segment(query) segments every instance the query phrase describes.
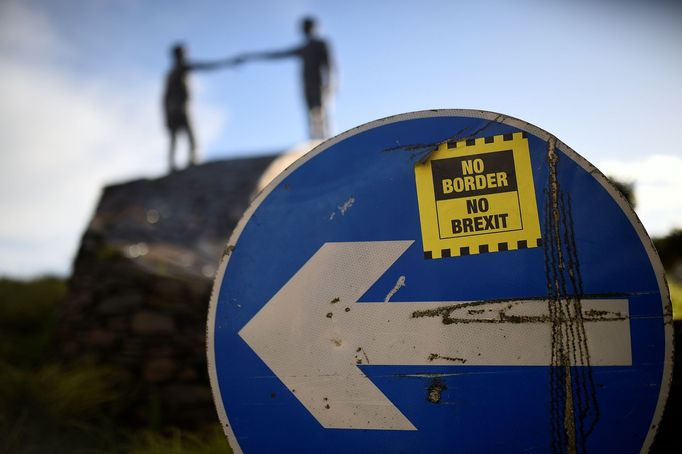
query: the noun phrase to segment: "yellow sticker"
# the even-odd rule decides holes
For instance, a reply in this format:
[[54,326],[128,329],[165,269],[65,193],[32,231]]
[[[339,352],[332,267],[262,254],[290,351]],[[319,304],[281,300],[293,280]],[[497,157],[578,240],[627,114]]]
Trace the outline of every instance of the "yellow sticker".
[[425,258],[441,258],[489,252],[507,251],[541,246],[541,239],[539,222],[527,136],[523,132],[468,140],[443,142],[425,161],[414,166],[424,253]]

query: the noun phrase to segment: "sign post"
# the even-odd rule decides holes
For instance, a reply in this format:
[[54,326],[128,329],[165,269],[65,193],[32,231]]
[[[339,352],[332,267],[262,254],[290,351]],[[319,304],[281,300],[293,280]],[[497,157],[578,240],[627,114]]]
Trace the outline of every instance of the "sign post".
[[665,404],[672,372],[672,312],[660,262],[643,227],[623,197],[594,167],[547,132],[521,121],[485,111],[445,110],[400,115],[364,125],[323,143],[276,178],[255,200],[232,235],[214,287],[208,322],[208,355],[211,383],[219,416],[234,451],[361,452],[543,451],[548,452],[641,452],[650,447]]

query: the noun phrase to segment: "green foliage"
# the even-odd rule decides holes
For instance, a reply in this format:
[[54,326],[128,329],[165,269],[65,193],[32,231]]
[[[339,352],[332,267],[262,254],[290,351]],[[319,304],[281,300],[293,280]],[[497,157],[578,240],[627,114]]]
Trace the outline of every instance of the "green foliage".
[[682,229],[675,230],[665,237],[652,239],[663,264],[666,270],[671,271],[674,266],[678,263],[682,263]]
[[6,279],[0,279],[0,359],[14,365],[25,367],[37,367],[45,361],[51,350],[56,319],[56,308],[65,296],[66,288],[64,281],[54,278],[44,278],[29,282]]
[[95,255],[98,260],[103,261],[122,257],[121,251],[117,248],[109,244],[101,246],[96,252]]
[[73,447],[93,449],[109,444],[110,433],[102,430],[102,426],[111,425],[109,415],[116,412],[120,406],[127,377],[119,371],[106,367],[84,364],[68,367],[51,361],[58,308],[66,293],[65,281],[54,278],[44,278],[28,282],[0,278],[0,452],[24,453],[39,452],[52,452]]
[[222,453],[231,452],[219,425],[196,432],[181,431],[173,428],[153,430],[149,428],[137,431],[117,424],[135,396],[127,372],[114,368],[85,362],[67,365],[56,362],[52,357],[58,307],[67,292],[64,280],[46,278],[26,282],[0,278],[0,452],[17,454],[78,452],[99,453]]
[[142,432],[138,434],[132,442],[131,451],[132,454],[180,454],[184,453],[209,454],[223,454],[232,452],[222,431],[219,425],[195,433],[185,432],[176,429],[172,429],[164,433],[152,432]]
[[124,386],[116,386],[126,380],[120,372],[110,368],[92,365],[83,365],[68,367],[56,364],[48,364],[35,370],[25,370],[0,361],[0,432],[9,435],[0,439],[0,452],[43,452],[51,446],[74,447],[93,449],[107,444],[112,435],[101,429],[112,425],[111,418],[119,409]]
[[96,420],[105,407],[113,411],[117,408],[116,404],[123,397],[122,384],[127,383],[127,376],[117,369],[93,365],[81,365],[68,367],[57,364],[48,364],[34,371],[29,371],[0,363],[0,405],[5,409],[14,409],[16,413],[29,413],[37,409],[35,417],[42,417],[53,420],[61,425],[73,425],[82,419]]

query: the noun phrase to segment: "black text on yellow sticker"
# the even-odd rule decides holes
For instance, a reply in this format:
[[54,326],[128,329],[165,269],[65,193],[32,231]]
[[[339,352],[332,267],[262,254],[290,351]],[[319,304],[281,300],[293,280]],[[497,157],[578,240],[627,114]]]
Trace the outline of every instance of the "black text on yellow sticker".
[[455,142],[451,141],[442,143],[430,156],[428,160],[415,166],[415,174],[425,258],[437,258],[521,249],[540,246],[541,240],[534,186],[527,139],[524,132]]

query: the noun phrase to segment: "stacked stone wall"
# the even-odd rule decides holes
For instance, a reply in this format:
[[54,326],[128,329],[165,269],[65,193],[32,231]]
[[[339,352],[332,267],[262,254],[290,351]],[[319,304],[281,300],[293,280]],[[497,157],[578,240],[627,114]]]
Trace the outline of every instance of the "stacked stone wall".
[[114,367],[128,373],[136,397],[130,412],[135,423],[148,423],[153,419],[165,424],[192,426],[217,420],[208,381],[205,338],[207,311],[214,276],[229,236],[254,194],[260,177],[274,157],[262,157],[209,163],[153,180],[140,180],[105,188],[95,213],[85,233],[75,262],[67,299],[60,316],[58,354],[67,362],[87,361]]

